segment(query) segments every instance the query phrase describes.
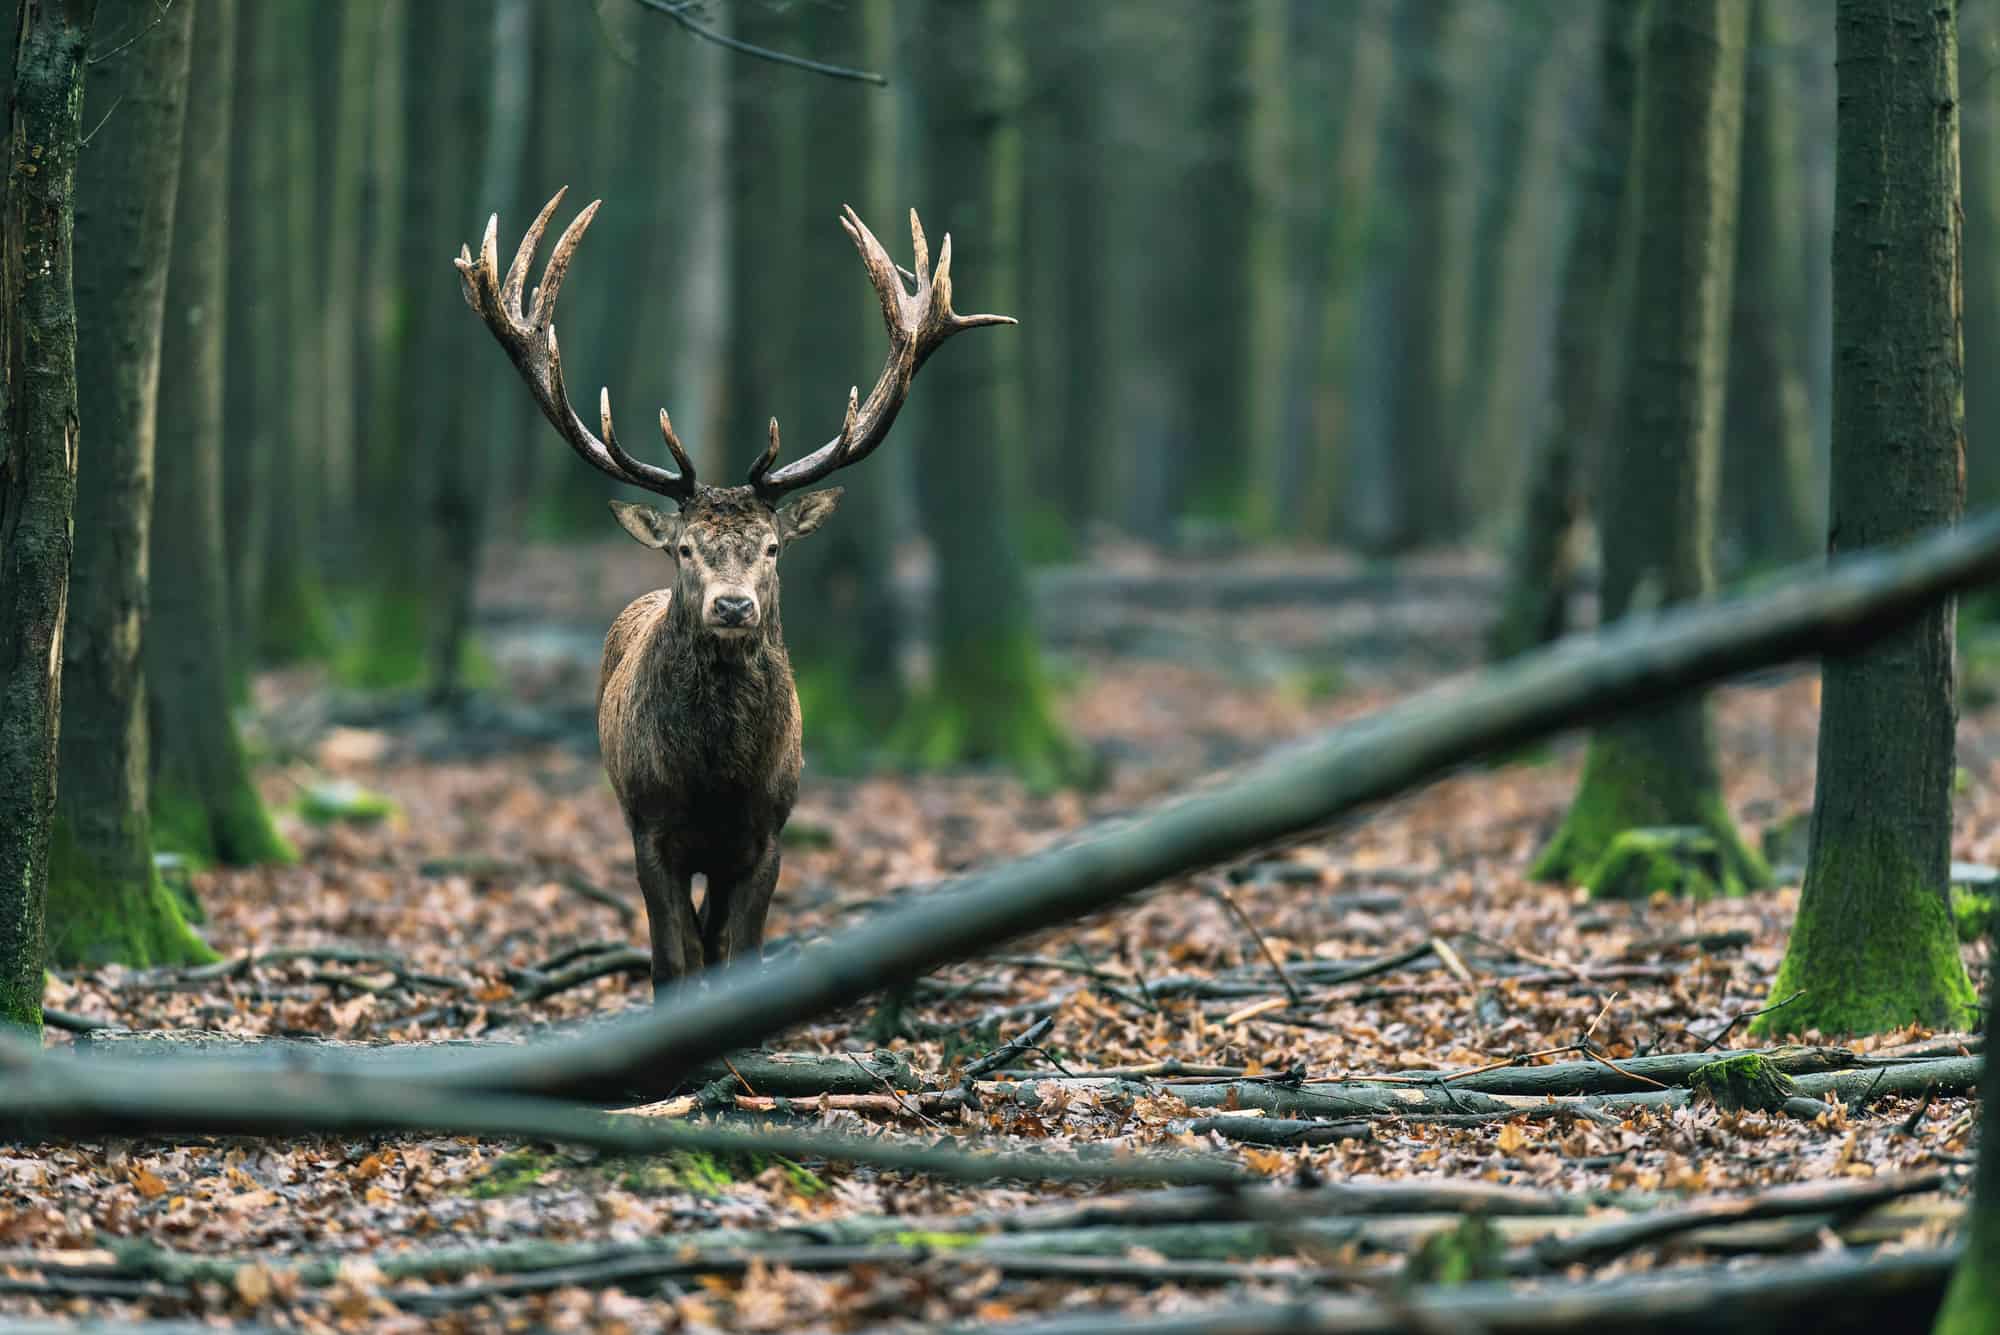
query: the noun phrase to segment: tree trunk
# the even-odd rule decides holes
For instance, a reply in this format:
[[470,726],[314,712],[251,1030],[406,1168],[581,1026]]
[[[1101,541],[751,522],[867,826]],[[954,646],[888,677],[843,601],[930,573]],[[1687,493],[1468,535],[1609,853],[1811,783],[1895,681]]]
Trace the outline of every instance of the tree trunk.
[[[86,113],[105,117],[79,174],[76,219],[77,252],[85,258],[76,275],[79,398],[87,414],[75,514],[76,545],[64,643],[60,783],[49,859],[47,945],[53,963],[181,963],[214,957],[189,928],[153,865],[148,806],[147,732],[142,651],[162,323],[180,156],[193,4],[159,10],[148,0],[103,0],[98,15],[86,88]],[[143,39],[110,53],[144,29]]]
[[199,860],[239,865],[293,859],[294,853],[273,828],[250,773],[230,710],[231,644],[223,544],[222,474],[224,314],[227,308],[228,174],[237,0],[198,0],[194,25],[194,85],[204,91],[187,105],[162,344],[155,508],[145,658],[151,768],[150,802],[155,845]]
[[[1311,539],[1329,541],[1345,533],[1346,459],[1351,454],[1354,353],[1368,239],[1377,222],[1375,203],[1391,71],[1390,10],[1385,0],[1363,0],[1337,11],[1315,0],[1298,0],[1294,8],[1300,69],[1295,74],[1316,97],[1341,99],[1323,164],[1301,164],[1300,176],[1325,180],[1308,186],[1297,212],[1306,232],[1286,354],[1293,362],[1275,487],[1279,529]],[[1330,49],[1342,53],[1332,77],[1321,73]]]
[[[2000,1137],[1987,1119],[2000,1105],[2000,1061],[1990,1055],[1980,1075],[1979,1094],[1982,1122],[1974,1189],[1964,1253],[1956,1266],[1932,1335],[1988,1335],[2000,1327]],[[2000,1026],[1990,1005],[1985,1027],[1989,1055]]]
[[1390,430],[1393,442],[1384,514],[1358,537],[1370,550],[1385,554],[1463,537],[1467,508],[1462,473],[1463,411],[1471,296],[1470,256],[1474,210],[1470,189],[1469,132],[1456,73],[1463,41],[1463,0],[1429,0],[1410,9],[1401,59],[1405,64],[1400,162],[1408,230],[1401,273],[1403,314],[1392,337],[1399,339]]
[[[458,245],[476,238],[485,218],[471,206],[476,166],[482,159],[486,86],[480,62],[458,56],[440,61],[440,52],[458,52],[468,33],[489,34],[493,8],[464,0],[424,0],[408,7],[401,132],[417,161],[403,179],[403,214],[389,221],[396,243],[384,261],[398,266],[402,322],[389,402],[395,406],[378,472],[372,567],[357,630],[336,667],[350,685],[379,689],[423,686],[447,695],[456,688],[458,664],[440,674],[434,633],[459,582],[477,565],[480,472],[471,378],[436,370],[464,363],[479,328],[467,314],[449,259]],[[453,152],[433,155],[413,152],[439,132],[452,136]],[[473,47],[483,53],[487,42],[474,38]]]
[[83,72],[95,5],[86,3],[24,6],[17,16],[11,60],[6,180],[15,184],[0,199],[0,331],[5,337],[5,382],[0,387],[0,702],[0,927],[0,1022],[40,1029],[44,968],[44,907],[55,806],[61,687],[79,436],[76,316],[72,285],[74,194],[80,135]]
[[1530,458],[1500,615],[1489,638],[1489,655],[1499,661],[1559,638],[1566,629],[1568,597],[1577,572],[1581,525],[1586,521],[1585,462],[1601,455],[1607,410],[1614,393],[1624,315],[1614,297],[1619,229],[1630,155],[1635,81],[1630,0],[1604,0],[1597,22],[1598,97],[1584,158],[1573,177],[1577,208],[1562,273],[1551,421]]
[[[890,570],[896,531],[893,503],[906,452],[891,446],[894,454],[840,475],[845,492],[838,516],[810,540],[793,546],[785,555],[784,630],[798,681],[807,745],[815,759],[841,766],[861,758],[904,704],[900,678],[901,620]],[[895,236],[910,201],[889,202],[867,188],[878,157],[889,152],[877,108],[889,94],[864,84],[823,79],[802,81],[802,206],[791,248],[800,258],[802,299],[792,301],[794,363],[788,378],[799,390],[787,453],[794,458],[833,434],[850,385],[870,382],[872,360],[887,347],[878,306],[850,298],[860,259],[836,219],[839,205],[859,188],[861,216],[884,236]],[[843,65],[871,65],[871,29],[887,26],[886,0],[863,3],[808,11],[798,48]],[[769,257],[744,255],[742,259],[762,268]],[[797,80],[796,72],[779,70],[778,77]]]
[[[1078,753],[1057,722],[1034,634],[1025,571],[1008,526],[1012,511],[1002,457],[1022,435],[1019,336],[1010,329],[957,344],[928,365],[912,406],[919,510],[936,561],[932,679],[899,724],[891,747],[926,767],[996,760],[1043,787],[1065,781],[1077,772]],[[954,232],[960,308],[1010,312],[1019,282],[1013,267],[1019,222],[1018,38],[1014,0],[946,0],[906,14],[926,55],[915,64],[916,95],[924,127],[929,226],[932,237]]]
[[323,458],[324,489],[319,508],[319,523],[329,582],[352,582],[351,574],[365,404],[361,398],[363,341],[362,304],[367,292],[362,263],[365,179],[370,138],[369,117],[375,71],[374,49],[383,8],[373,0],[348,0],[320,16],[322,33],[333,43],[334,59],[320,62],[320,89],[315,104],[324,168],[324,203],[317,216],[325,237],[307,237],[308,253],[323,245],[326,273],[337,277],[314,288],[317,308],[302,312],[300,318],[320,320],[323,351],[319,429]]
[[1810,412],[1803,369],[1803,208],[1797,122],[1798,85],[1789,59],[1791,35],[1786,0],[1754,0],[1750,47],[1761,54],[1746,71],[1746,101],[1721,490],[1722,538],[1732,566],[1755,568],[1797,561],[1814,550],[1811,496],[1812,452]]
[[1250,160],[1252,0],[1206,0],[1197,6],[1193,136],[1183,153],[1175,194],[1180,226],[1192,229],[1191,266],[1175,280],[1186,304],[1175,332],[1180,354],[1176,374],[1182,387],[1185,469],[1171,498],[1168,517],[1235,526],[1245,519],[1252,449],[1246,441],[1250,428],[1252,240]]
[[[1968,53],[1964,107],[1962,113],[1962,167],[1964,210],[1963,267],[1968,298],[1964,314],[1965,394],[1968,504],[1977,511],[2000,502],[2000,19],[1988,5],[1968,6],[1961,21],[1961,41]],[[1990,604],[1991,596],[1975,600]]]
[[273,444],[263,436],[269,411],[260,401],[259,341],[268,335],[264,306],[273,298],[255,273],[260,230],[268,228],[273,208],[268,196],[260,194],[260,136],[250,133],[250,125],[265,126],[271,104],[262,94],[255,59],[259,27],[281,22],[270,4],[249,3],[238,6],[228,175],[231,194],[229,248],[238,281],[226,285],[230,306],[224,317],[224,546],[233,648],[237,656],[230,666],[233,692],[240,691],[255,653],[269,520]]
[[267,514],[254,619],[247,643],[258,661],[280,663],[321,658],[333,647],[333,633],[319,573],[319,520],[324,454],[322,444],[324,329],[317,293],[329,286],[310,257],[321,250],[315,223],[311,96],[312,14],[302,6],[266,3],[255,26],[251,66],[257,119],[241,129],[251,139],[253,205],[241,234],[248,256],[254,331],[251,353],[258,447],[269,454],[265,477]]
[[[1711,554],[1740,136],[1747,9],[1736,0],[1676,0],[1648,5],[1642,22],[1631,223],[1632,281],[1629,353],[1615,435],[1621,447],[1608,453],[1601,481],[1605,621],[1651,605],[1702,599],[1714,590]],[[1769,881],[1762,859],[1742,842],[1725,807],[1705,699],[1698,695],[1602,728],[1591,739],[1578,792],[1560,830],[1532,868],[1538,879],[1587,881],[1614,837],[1628,828],[1673,825],[1705,827],[1721,845],[1727,885],[1753,888]]]
[[[1956,5],[1950,0],[1841,0],[1837,21],[1840,110],[1836,163],[1834,432],[1828,546],[1835,553],[1893,542],[1960,519],[1964,487]],[[1797,1004],[1760,1022],[1764,1030],[1876,1033],[1913,1022],[1945,1029],[1965,1026],[1974,1003],[1948,904],[1952,783],[1955,770],[1954,605],[1948,601],[1911,627],[1863,652],[1831,657],[1824,664],[1816,789],[1803,894],[1774,995],[1806,991]]]
[[[488,359],[484,373],[453,376],[454,388],[447,391],[460,406],[447,441],[441,441],[434,505],[436,544],[432,569],[436,584],[431,613],[428,680],[434,697],[450,701],[462,693],[471,652],[476,586],[486,520],[487,482],[494,439],[505,437],[493,420],[521,421],[518,400],[501,393],[503,370]],[[474,197],[496,209],[515,200],[527,141],[533,90],[531,19],[527,0],[495,0],[488,17],[486,60],[472,59],[473,68],[484,71],[489,82],[483,90],[476,79],[464,79],[453,116],[469,143],[477,141],[484,116],[485,146]],[[476,225],[477,205],[466,225]]]

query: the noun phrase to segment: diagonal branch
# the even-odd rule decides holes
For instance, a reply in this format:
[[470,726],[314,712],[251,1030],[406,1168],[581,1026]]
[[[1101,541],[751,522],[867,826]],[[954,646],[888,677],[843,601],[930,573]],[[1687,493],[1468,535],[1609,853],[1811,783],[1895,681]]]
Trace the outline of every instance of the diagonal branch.
[[744,41],[701,24],[690,15],[687,0],[636,0],[642,7],[668,16],[693,35],[743,55],[837,79],[860,82],[886,87],[889,81],[879,73],[831,64],[785,53]]

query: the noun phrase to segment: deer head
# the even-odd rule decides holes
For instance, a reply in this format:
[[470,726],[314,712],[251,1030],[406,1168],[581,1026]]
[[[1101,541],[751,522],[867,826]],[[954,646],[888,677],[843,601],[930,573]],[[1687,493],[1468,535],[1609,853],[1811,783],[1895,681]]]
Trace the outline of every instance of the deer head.
[[676,561],[675,606],[697,612],[699,626],[723,639],[747,639],[776,624],[777,560],[789,543],[814,531],[833,513],[842,492],[838,487],[792,495],[865,458],[885,439],[921,366],[943,341],[968,328],[1017,323],[1010,317],[988,314],[960,316],[951,309],[951,238],[946,234],[932,272],[928,244],[915,210],[910,213],[915,271],[902,271],[851,208],[843,207],[841,224],[856,245],[880,302],[891,346],[883,370],[865,400],[851,387],[840,432],[806,457],[775,468],[780,450],[779,423],[771,419],[767,444],[742,485],[720,487],[702,483],[664,408],[658,422],[674,471],[628,456],[615,437],[608,388],[600,391],[600,438],[569,406],[553,319],[556,300],[577,246],[602,202],[590,203],[558,238],[528,310],[521,301],[532,258],[566,188],[549,201],[528,230],[503,279],[497,265],[497,214],[489,219],[477,257],[464,247],[456,260],[468,304],[481,316],[526,382],[544,415],[582,459],[614,479],[673,499],[675,513],[613,500],[612,511],[629,534]]

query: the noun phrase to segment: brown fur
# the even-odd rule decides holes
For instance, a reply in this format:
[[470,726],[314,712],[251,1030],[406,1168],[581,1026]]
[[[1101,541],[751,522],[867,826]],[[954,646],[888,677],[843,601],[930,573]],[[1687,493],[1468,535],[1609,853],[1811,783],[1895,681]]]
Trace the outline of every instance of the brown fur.
[[[777,549],[811,531],[831,512],[839,491],[809,493],[779,510],[741,489],[705,488],[676,515],[614,503],[620,522],[642,542],[665,552],[677,562],[674,587],[650,592],[628,605],[607,633],[598,696],[599,737],[607,773],[627,818],[649,916],[656,992],[691,972],[761,951],[765,916],[779,871],[779,836],[796,799],[802,762],[800,711],[778,613]],[[751,601],[750,624],[734,627],[716,613],[717,598]],[[706,899],[697,918],[690,889],[696,874],[707,879]]]

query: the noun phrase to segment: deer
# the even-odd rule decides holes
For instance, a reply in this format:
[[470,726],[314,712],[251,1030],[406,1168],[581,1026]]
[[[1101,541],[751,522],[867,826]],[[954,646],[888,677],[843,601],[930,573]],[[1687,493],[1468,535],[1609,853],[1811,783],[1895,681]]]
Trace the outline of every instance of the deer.
[[[640,461],[626,452],[615,433],[608,386],[599,392],[599,433],[593,433],[569,404],[554,320],[557,299],[579,243],[603,201],[591,201],[561,233],[525,309],[523,289],[543,235],[565,195],[566,186],[533,219],[503,278],[497,264],[498,214],[489,217],[477,256],[464,246],[455,260],[467,301],[520,373],[540,411],[581,459],[614,480],[671,499],[674,512],[612,499],[610,507],[624,531],[671,562],[671,583],[633,600],[613,622],[605,638],[597,692],[598,735],[603,764],[630,833],[649,929],[655,1002],[702,971],[736,960],[761,959],[767,913],[780,873],[780,836],[797,798],[803,762],[801,712],[780,622],[778,560],[788,546],[816,531],[834,512],[844,489],[803,490],[869,457],[888,436],[921,366],[946,340],[970,328],[1017,323],[1001,314],[958,315],[952,308],[951,238],[944,236],[933,271],[921,220],[910,210],[915,271],[902,271],[852,208],[844,207],[839,222],[856,246],[880,304],[890,344],[883,370],[865,400],[851,387],[839,433],[810,454],[779,467],[780,427],[772,417],[766,444],[740,486],[704,484],[663,408],[658,423],[673,469]],[[697,875],[706,883],[698,915],[691,892]]]

